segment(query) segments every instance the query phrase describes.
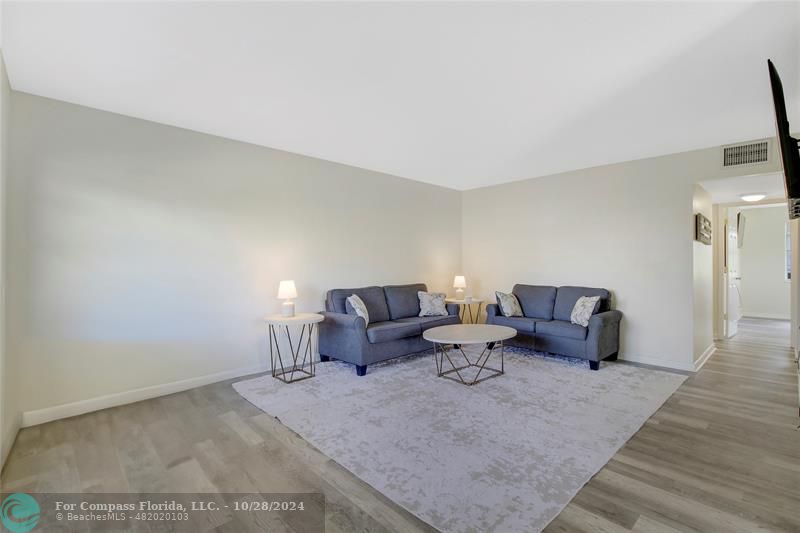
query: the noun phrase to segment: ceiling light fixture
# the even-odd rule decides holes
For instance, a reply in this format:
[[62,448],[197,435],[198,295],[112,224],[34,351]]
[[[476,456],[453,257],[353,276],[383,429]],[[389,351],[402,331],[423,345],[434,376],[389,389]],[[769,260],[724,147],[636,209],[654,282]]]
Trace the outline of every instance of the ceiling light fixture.
[[744,194],[739,197],[744,201],[749,202],[756,202],[762,200],[766,197],[766,194],[760,193],[750,193],[748,194]]

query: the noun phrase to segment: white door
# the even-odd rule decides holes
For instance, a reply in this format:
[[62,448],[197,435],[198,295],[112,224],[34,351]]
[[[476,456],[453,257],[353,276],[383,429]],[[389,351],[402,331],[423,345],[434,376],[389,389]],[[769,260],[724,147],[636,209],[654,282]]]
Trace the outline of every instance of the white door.
[[741,296],[741,279],[739,266],[738,239],[737,229],[735,224],[729,224],[727,227],[727,273],[725,277],[726,291],[726,326],[725,336],[729,338],[737,334],[738,330],[738,322],[742,315]]

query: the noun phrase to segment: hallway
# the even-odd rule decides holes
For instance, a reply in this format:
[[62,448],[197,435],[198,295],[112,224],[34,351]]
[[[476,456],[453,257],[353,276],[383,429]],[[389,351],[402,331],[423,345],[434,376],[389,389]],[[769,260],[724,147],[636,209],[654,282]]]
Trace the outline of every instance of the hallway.
[[642,428],[576,496],[569,505],[547,528],[547,532],[705,532],[800,531],[800,440],[796,367],[789,344],[789,322],[743,318],[739,323],[739,332],[734,338],[717,343],[717,351],[700,371],[688,379]]

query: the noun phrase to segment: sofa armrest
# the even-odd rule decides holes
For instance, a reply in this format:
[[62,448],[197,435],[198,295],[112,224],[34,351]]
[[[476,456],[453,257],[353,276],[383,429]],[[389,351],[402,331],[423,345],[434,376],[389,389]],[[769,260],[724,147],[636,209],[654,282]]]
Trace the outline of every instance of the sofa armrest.
[[323,323],[328,326],[353,329],[366,331],[366,321],[361,317],[356,315],[333,312],[321,312],[320,314],[325,317]]
[[318,345],[320,355],[331,357],[355,364],[361,365],[365,364],[365,355],[368,350],[368,340],[366,334],[366,323],[364,319],[356,315],[332,312],[322,312],[324,319],[318,326]]
[[587,358],[592,361],[599,361],[611,355],[616,354],[619,350],[619,327],[623,314],[617,310],[608,311],[592,315],[589,321],[587,340]]
[[494,303],[492,304],[487,304],[485,307],[486,313],[486,317],[485,324],[495,324],[495,317],[502,316],[502,313],[499,308],[498,304]]
[[623,316],[622,312],[617,310],[610,310],[604,312],[598,313],[591,316],[589,322],[589,329],[607,327],[616,324],[618,325]]
[[446,308],[449,316],[459,316],[460,312],[459,306],[458,304],[454,304],[450,303],[452,304],[446,304]]

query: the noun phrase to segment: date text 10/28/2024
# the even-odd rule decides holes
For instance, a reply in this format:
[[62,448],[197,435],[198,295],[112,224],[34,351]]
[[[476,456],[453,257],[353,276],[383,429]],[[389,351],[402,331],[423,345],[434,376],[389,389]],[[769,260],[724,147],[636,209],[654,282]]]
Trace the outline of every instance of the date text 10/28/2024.
[[178,502],[174,500],[159,502],[147,501],[119,503],[94,503],[85,501],[78,503],[55,501],[55,511],[119,512],[124,511],[159,512],[216,511],[224,508],[236,511],[264,511],[268,512],[287,511],[305,511],[305,501],[285,501],[263,500],[250,501],[246,500],[235,500],[227,504],[221,504],[215,501],[198,501]]

